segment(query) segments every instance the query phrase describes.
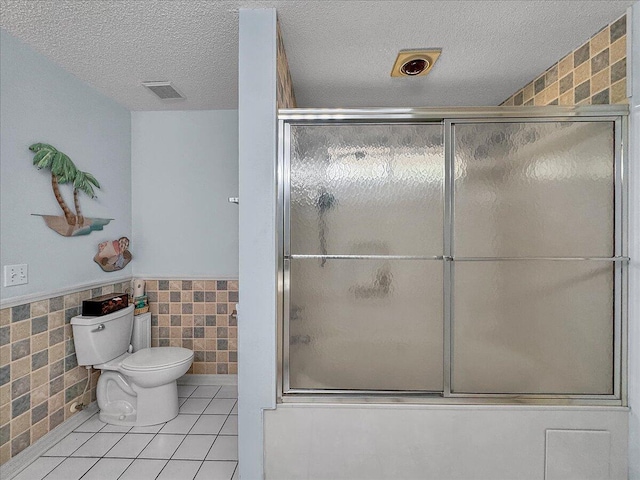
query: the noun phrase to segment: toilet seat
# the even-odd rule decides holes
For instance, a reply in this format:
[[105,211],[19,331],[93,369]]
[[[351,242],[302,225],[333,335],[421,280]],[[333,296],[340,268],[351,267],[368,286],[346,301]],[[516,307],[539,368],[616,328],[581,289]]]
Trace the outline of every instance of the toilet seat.
[[154,347],[140,350],[130,355],[123,359],[120,365],[121,369],[131,371],[142,371],[164,369],[186,362],[191,362],[193,355],[193,351],[179,347]]

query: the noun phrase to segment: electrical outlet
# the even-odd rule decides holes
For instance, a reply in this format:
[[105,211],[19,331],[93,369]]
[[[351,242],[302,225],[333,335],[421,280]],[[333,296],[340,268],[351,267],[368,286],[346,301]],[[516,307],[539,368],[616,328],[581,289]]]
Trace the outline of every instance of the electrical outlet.
[[19,285],[28,283],[28,264],[19,264],[17,265],[4,265],[4,286],[6,287]]

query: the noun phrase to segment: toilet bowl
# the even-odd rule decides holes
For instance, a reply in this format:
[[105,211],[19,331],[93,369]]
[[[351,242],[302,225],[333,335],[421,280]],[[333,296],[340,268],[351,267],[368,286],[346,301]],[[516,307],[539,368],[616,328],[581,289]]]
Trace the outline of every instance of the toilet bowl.
[[100,411],[99,418],[105,423],[130,426],[144,426],[166,422],[177,416],[179,407],[176,380],[187,372],[193,360],[193,351],[178,347],[161,347],[145,348],[129,354],[131,334],[133,327],[133,305],[125,309],[100,317],[91,317],[79,316],[71,319],[78,363],[83,366],[89,365],[102,371],[98,381],[96,395]]

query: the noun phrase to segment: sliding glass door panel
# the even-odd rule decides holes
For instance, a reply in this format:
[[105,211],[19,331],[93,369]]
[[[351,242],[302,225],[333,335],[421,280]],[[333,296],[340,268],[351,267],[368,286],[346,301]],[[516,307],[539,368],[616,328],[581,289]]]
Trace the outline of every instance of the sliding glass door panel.
[[443,272],[442,261],[432,260],[350,259],[294,259],[290,261],[289,324],[289,370],[290,388],[295,389],[397,390],[442,391],[443,387]]
[[571,122],[491,123],[458,124],[454,126],[454,167],[455,171],[454,198],[454,255],[464,257],[574,257],[606,257],[614,254],[614,122]]
[[509,394],[613,394],[614,296],[614,268],[612,262],[584,261],[515,261],[454,262],[454,319],[452,327],[452,393]]
[[290,250],[292,254],[323,255],[412,255],[433,256],[442,255],[444,152],[442,123],[427,124],[309,125],[292,125],[290,132]]

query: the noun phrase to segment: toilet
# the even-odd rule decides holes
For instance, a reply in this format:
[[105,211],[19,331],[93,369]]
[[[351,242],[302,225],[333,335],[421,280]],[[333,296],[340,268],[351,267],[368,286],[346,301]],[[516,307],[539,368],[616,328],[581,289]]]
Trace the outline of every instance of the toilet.
[[137,326],[132,345],[130,344],[134,327],[133,305],[124,309],[102,316],[95,317],[81,316],[72,317],[71,321],[78,364],[82,366],[91,366],[102,371],[97,386],[97,400],[100,411],[99,417],[101,421],[110,424],[128,426],[145,426],[166,422],[176,417],[179,409],[177,387],[177,379],[187,372],[193,361],[193,350],[177,347],[164,347],[140,348],[149,346],[150,330],[150,321],[142,322],[142,328]]

